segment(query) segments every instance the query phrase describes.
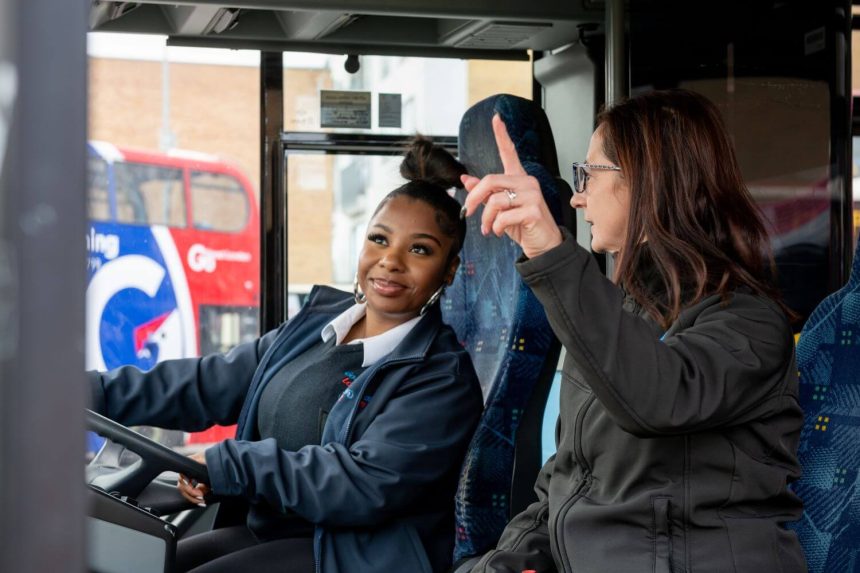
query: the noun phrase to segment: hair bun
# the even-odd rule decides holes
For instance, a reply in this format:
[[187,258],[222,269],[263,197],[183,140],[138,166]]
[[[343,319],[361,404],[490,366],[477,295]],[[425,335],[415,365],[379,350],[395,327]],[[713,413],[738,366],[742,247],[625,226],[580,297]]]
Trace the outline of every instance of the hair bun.
[[467,173],[466,168],[445,149],[433,143],[429,138],[417,136],[411,143],[400,166],[400,173],[406,179],[412,182],[423,182],[438,186],[444,189],[461,186],[460,175]]

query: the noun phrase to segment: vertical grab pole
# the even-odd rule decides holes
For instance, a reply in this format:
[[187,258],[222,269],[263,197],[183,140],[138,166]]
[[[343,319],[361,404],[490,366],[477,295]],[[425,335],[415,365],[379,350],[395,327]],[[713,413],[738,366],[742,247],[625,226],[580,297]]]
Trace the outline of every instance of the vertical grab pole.
[[606,5],[605,35],[606,73],[606,83],[605,102],[609,105],[628,95],[628,69],[627,54],[625,42],[625,0],[607,0]]
[[279,179],[281,155],[280,137],[284,123],[283,90],[283,54],[279,52],[262,52],[260,64],[260,135],[261,139],[260,190],[261,247],[260,290],[260,334],[265,333],[281,324],[287,317],[286,214],[286,198],[281,191],[283,187]]
[[[607,106],[611,106],[614,102],[627,96],[629,91],[628,80],[629,75],[625,39],[625,0],[606,0],[605,27],[605,101]],[[613,256],[606,256],[606,275],[611,278],[614,274],[615,262]]]

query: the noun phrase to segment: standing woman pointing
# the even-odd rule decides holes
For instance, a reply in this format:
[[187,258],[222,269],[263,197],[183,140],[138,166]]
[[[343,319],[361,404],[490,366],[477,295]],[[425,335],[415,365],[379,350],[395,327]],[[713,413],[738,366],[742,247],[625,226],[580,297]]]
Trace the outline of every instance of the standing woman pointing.
[[692,91],[674,90],[644,94],[620,103],[600,114],[584,163],[574,165],[574,208],[581,208],[592,227],[592,250],[614,255],[617,268],[612,282],[605,278],[588,252],[556,225],[542,199],[538,183],[524,172],[501,119],[492,119],[505,173],[478,178],[464,176],[467,215],[483,203],[482,233],[505,234],[522,246],[524,257],[516,266],[545,308],[553,329],[565,348],[556,451],[541,471],[536,484],[538,501],[510,521],[496,549],[485,555],[473,572],[597,572],[796,573],[807,570],[796,535],[782,526],[801,517],[801,502],[786,486],[799,475],[796,447],[802,422],[791,328],[786,313],[768,277],[771,266],[766,231],[743,181],[731,143],[715,106]]

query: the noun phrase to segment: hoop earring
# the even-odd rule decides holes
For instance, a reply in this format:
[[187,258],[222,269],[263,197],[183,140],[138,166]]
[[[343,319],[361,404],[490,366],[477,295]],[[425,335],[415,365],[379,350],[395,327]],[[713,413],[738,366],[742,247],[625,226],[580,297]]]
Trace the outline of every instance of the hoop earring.
[[366,300],[366,296],[361,290],[359,286],[359,282],[358,273],[356,273],[354,280],[353,288],[354,298],[356,304],[363,304]]
[[436,303],[445,291],[446,285],[442,284],[433,294],[430,298],[422,307],[419,312],[419,316],[424,316],[429,309]]

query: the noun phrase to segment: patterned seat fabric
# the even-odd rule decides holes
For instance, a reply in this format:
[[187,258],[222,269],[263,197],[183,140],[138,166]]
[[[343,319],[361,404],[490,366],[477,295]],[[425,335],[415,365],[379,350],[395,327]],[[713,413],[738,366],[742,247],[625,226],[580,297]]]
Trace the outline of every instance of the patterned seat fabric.
[[[442,304],[443,315],[472,357],[485,396],[485,411],[468,450],[461,474],[456,501],[457,534],[454,561],[484,552],[494,546],[510,516],[510,498],[515,448],[515,435],[526,406],[546,362],[558,360],[558,344],[550,329],[542,307],[516,271],[513,263],[521,256],[521,249],[507,237],[481,236],[480,211],[469,218],[466,241],[461,254],[461,267]],[[542,110],[531,101],[509,95],[497,95],[479,102],[467,111],[460,125],[459,141],[460,159],[472,174],[478,177],[503,170],[491,127],[492,114],[499,113],[504,121],[526,171],[539,180],[547,203],[557,221],[561,221],[557,159],[549,124]],[[458,200],[463,202],[466,192],[459,190]]]
[[855,255],[849,281],[842,289],[824,299],[810,316],[801,334],[797,348],[797,358],[800,375],[800,400],[805,412],[799,452],[803,475],[792,487],[804,502],[804,513],[801,520],[791,525],[798,535],[806,556],[810,573],[860,573],[860,437],[860,257]]

